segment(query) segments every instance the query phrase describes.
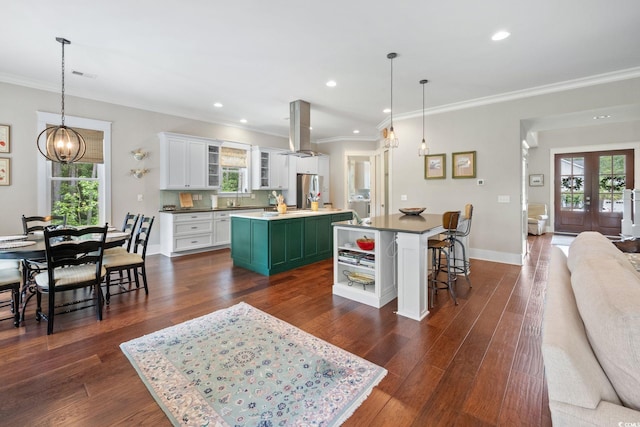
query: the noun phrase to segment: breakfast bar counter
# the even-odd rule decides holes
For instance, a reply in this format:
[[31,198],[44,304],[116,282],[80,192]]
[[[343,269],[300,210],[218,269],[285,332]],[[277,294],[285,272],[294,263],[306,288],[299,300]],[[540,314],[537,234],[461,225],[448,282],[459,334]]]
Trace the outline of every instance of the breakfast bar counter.
[[[354,286],[345,287],[341,276],[345,274],[338,261],[334,260],[336,265],[334,275],[334,294],[345,296],[373,306],[380,306],[387,303],[397,295],[397,314],[416,320],[421,320],[428,315],[428,273],[429,269],[428,240],[444,231],[441,214],[430,214],[412,215],[394,214],[370,218],[361,223],[354,221],[345,221],[334,224],[334,257],[338,257],[340,248],[346,246],[346,251],[353,247],[353,243],[344,241],[364,234],[376,235],[385,247],[376,257],[376,276],[379,282],[372,288],[373,296],[354,290]],[[462,238],[463,244],[467,244],[466,238]],[[387,259],[390,252],[392,260]]]

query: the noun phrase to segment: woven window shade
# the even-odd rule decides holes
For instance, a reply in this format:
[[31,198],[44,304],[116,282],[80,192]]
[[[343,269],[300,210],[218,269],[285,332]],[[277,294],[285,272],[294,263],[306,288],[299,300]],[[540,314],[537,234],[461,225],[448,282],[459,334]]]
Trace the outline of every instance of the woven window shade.
[[[86,145],[86,150],[85,155],[77,162],[82,163],[104,163],[103,149],[104,139],[104,133],[101,131],[77,128],[73,128],[84,138]],[[47,127],[58,126],[48,124]]]
[[220,153],[220,165],[224,167],[232,167],[247,168],[247,152],[246,150],[227,147],[222,146]]

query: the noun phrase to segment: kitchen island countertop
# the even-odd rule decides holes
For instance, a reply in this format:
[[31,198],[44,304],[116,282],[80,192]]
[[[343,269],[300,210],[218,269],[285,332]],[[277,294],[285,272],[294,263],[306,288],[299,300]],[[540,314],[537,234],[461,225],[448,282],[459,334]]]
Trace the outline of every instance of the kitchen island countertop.
[[265,212],[261,213],[257,212],[249,213],[235,212],[231,214],[233,216],[254,219],[267,220],[267,221],[309,217],[327,215],[332,215],[344,213],[350,213],[353,211],[346,209],[326,208],[322,208],[316,211],[310,210],[291,210],[286,213],[282,214],[275,212]]
[[355,228],[374,229],[384,231],[390,231],[421,234],[442,226],[442,215],[438,214],[404,215],[406,214],[393,214],[388,215],[373,217],[365,219],[361,224],[354,220],[337,222],[333,224],[347,226]]

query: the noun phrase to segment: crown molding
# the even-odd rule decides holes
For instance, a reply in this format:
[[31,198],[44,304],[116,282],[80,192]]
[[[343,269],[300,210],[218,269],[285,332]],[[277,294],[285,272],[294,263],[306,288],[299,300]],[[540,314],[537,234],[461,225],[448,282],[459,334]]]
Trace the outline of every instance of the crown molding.
[[[556,83],[485,97],[479,98],[433,107],[425,110],[424,115],[430,115],[439,114],[454,111],[503,102],[575,89],[620,81],[640,77],[640,67],[636,67],[627,69]],[[422,116],[422,110],[417,110],[411,112],[394,115],[394,120],[398,121],[410,119]],[[380,130],[389,125],[389,119],[386,119],[377,126]]]

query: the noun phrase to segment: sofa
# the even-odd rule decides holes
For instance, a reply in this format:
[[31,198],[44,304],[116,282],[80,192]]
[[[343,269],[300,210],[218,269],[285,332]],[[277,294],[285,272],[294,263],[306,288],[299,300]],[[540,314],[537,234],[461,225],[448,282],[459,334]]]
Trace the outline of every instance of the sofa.
[[530,203],[527,205],[528,223],[528,233],[534,235],[540,235],[545,233],[546,225],[548,218],[547,205],[540,203]]
[[640,426],[640,276],[625,254],[615,247],[611,241],[599,233],[585,232],[577,236],[569,248],[568,255],[557,246],[552,247],[542,327],[542,349],[551,415],[554,426]]

